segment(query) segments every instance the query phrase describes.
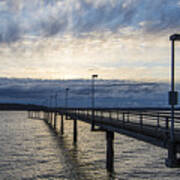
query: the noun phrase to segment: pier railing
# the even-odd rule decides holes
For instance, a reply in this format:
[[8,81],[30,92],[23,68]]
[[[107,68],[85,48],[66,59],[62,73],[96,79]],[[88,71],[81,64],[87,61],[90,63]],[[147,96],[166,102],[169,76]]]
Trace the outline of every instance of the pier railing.
[[[169,109],[155,109],[157,110],[149,109],[115,109],[108,108],[104,109],[94,109],[94,120],[99,119],[103,120],[104,119],[120,121],[124,124],[126,124],[130,123],[135,125],[144,126],[150,126],[158,128],[156,129],[161,129],[165,131],[169,131],[170,125],[171,116],[170,111]],[[92,119],[92,109],[88,108],[69,108],[67,109],[57,109],[57,111],[62,112],[68,116],[74,116],[77,118],[81,118]],[[178,131],[180,130],[180,111],[178,110],[176,111],[175,112],[175,130]]]

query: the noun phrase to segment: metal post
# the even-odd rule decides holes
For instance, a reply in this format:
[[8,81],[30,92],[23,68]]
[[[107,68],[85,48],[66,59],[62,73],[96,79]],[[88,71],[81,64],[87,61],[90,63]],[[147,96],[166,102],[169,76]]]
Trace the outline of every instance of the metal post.
[[[174,141],[174,109],[175,103],[174,100],[171,104],[171,122],[170,137],[170,141],[168,145],[168,159],[166,161],[166,165],[170,167],[173,167],[177,165],[176,147],[176,145]],[[174,84],[175,79],[174,77],[175,73],[174,64],[175,66],[174,61],[175,54],[174,51],[174,42],[175,44],[174,40],[172,40],[171,53],[172,53],[171,56],[172,60],[171,58],[171,93],[174,94],[175,92],[175,82]]]
[[97,76],[99,75],[95,74],[93,75],[92,76],[92,88],[91,86],[92,92],[92,98],[91,96],[92,100],[92,123],[91,130],[94,130],[94,115],[95,101],[95,78],[99,77]]
[[78,120],[74,119],[74,123],[73,132],[73,141],[75,145],[77,141],[77,121]]
[[140,117],[140,128],[142,132],[143,130],[143,114],[141,112]]
[[92,76],[92,123],[91,130],[94,130],[94,79]]
[[53,112],[51,110],[51,122],[50,123],[52,127],[53,124]]
[[123,113],[122,116],[123,114],[122,120],[123,118],[123,126],[125,122],[125,112],[123,112]]
[[160,116],[158,111],[157,116],[157,128],[161,127],[160,126]]
[[48,123],[49,125],[51,121],[50,117],[52,116],[50,116],[51,114],[49,109],[48,112]]
[[92,75],[92,109],[94,109],[94,103],[95,105],[94,100],[94,79]]
[[117,109],[117,120],[119,120],[119,111]]
[[165,123],[166,133],[166,137],[168,140],[169,128],[169,117],[166,117]]
[[58,113],[54,112],[54,128],[56,131],[56,122],[57,114]]
[[106,157],[106,168],[109,172],[113,172],[114,170],[114,143],[113,145],[114,137],[114,132],[108,131],[106,131],[107,148]]
[[179,160],[177,158],[177,152],[175,139],[174,134],[174,114],[175,106],[178,102],[178,92],[175,91],[175,56],[175,40],[180,41],[180,36],[179,34],[175,34],[171,36],[170,35],[171,45],[171,91],[169,93],[169,103],[171,106],[171,119],[170,136],[170,141],[168,143],[168,159],[166,161],[166,165],[170,167],[175,167],[180,166]]
[[[172,50],[171,51],[172,53],[171,58],[172,56],[171,65],[171,91],[173,94],[175,89],[174,78],[175,71],[174,68],[174,56],[175,58],[174,54],[175,56],[174,51],[174,40],[172,40],[172,48],[171,46]],[[172,103],[171,106],[171,125],[170,138],[173,143],[174,139],[174,103]]]
[[61,116],[61,125],[60,130],[61,128],[61,134],[64,134],[64,118],[62,114]]

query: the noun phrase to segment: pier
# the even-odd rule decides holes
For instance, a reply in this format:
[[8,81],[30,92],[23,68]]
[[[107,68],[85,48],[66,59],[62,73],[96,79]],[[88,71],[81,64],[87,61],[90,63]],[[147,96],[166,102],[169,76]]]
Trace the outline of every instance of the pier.
[[[28,111],[28,117],[32,119],[41,119],[43,120],[58,133],[63,134],[64,132],[64,123],[67,121],[72,121],[73,125],[73,142],[74,144],[78,143],[78,120],[90,124],[90,130],[94,133],[97,131],[101,131],[105,132],[106,140],[106,167],[107,171],[112,172],[114,171],[114,139],[115,133],[120,133],[151,144],[167,149],[169,155],[165,159],[165,164],[169,167],[180,167],[180,161],[178,157],[178,153],[180,153],[180,114],[179,110],[175,109],[174,114],[174,141],[171,140],[171,109],[167,108],[98,108],[58,108],[38,107],[34,108],[30,108]],[[59,132],[57,132],[57,117],[59,116],[60,123]]]

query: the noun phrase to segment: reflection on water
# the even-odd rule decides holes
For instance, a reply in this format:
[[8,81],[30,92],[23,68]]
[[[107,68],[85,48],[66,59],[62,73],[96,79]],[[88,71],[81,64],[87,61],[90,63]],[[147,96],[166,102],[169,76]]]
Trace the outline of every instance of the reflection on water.
[[64,136],[57,135],[41,120],[37,120],[27,119],[27,112],[0,112],[0,145],[0,180],[39,179],[64,179],[85,180],[104,179],[102,180],[111,179],[179,179],[180,174],[179,169],[172,169],[165,167],[164,160],[167,155],[167,151],[154,146],[119,134],[115,134],[115,172],[112,176],[109,176],[105,169],[106,147],[105,134],[102,132],[91,132],[89,125],[78,121],[78,142],[75,147],[72,142],[73,138],[72,136],[73,126],[72,121],[65,121],[65,132]]

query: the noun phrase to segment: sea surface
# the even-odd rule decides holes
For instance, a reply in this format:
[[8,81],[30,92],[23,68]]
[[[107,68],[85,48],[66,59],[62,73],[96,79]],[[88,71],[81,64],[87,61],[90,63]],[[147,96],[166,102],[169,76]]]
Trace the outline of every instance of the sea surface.
[[[56,179],[65,180],[98,180],[119,179],[126,180],[130,179],[137,180],[142,180],[146,179],[151,180],[180,180],[180,169],[175,168],[173,169],[166,167],[164,162],[168,151],[147,143],[133,139],[123,135],[115,134],[115,139],[114,143],[115,151],[115,173],[111,175],[107,173],[105,166],[106,158],[106,138],[104,132],[91,132],[89,124],[78,121],[78,141],[77,146],[73,145],[73,122],[69,120],[65,121],[64,135],[60,135],[53,132],[43,120],[28,119],[27,112],[12,112],[4,111],[0,113],[0,180],[52,180]],[[58,122],[58,128],[60,126]]]

